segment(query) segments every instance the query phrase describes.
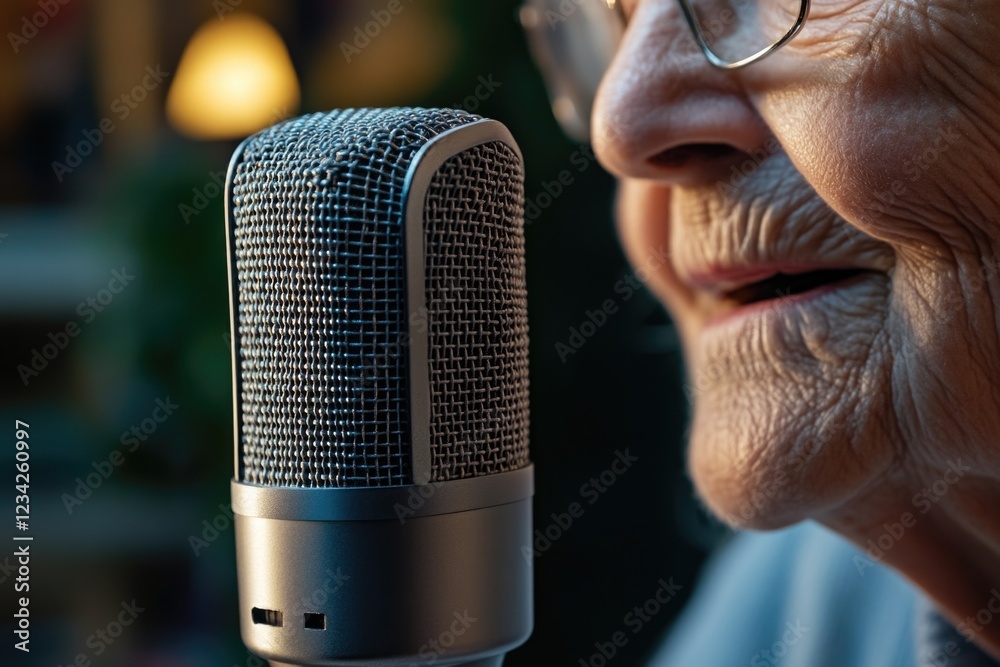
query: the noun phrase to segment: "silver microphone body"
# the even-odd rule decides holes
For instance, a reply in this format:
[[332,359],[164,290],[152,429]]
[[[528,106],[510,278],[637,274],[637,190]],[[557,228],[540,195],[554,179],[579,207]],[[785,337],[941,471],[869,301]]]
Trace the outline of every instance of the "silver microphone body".
[[527,318],[523,237],[523,164],[518,147],[504,126],[460,111],[425,109],[360,109],[310,115],[284,122],[249,138],[234,153],[227,180],[227,232],[234,356],[235,474],[231,487],[236,530],[240,628],[246,646],[275,665],[501,665],[505,653],[524,642],[532,630],[531,505],[533,475],[528,456]]

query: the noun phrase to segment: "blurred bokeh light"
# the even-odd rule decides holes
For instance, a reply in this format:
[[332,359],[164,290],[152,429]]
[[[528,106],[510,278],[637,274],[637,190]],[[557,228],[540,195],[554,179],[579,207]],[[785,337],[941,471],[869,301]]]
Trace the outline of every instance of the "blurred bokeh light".
[[183,53],[167,98],[167,117],[176,128],[189,136],[201,139],[227,139],[246,136],[272,124],[283,116],[282,110],[297,111],[300,95],[298,81],[285,45],[278,33],[263,20],[248,14],[239,14],[222,21],[209,21],[197,31]]

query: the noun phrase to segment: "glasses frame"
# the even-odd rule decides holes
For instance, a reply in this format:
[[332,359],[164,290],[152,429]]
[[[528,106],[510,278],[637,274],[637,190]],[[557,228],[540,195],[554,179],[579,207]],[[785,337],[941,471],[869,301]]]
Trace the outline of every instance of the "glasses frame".
[[[562,72],[567,66],[559,63],[559,58],[553,56],[554,48],[543,36],[545,31],[539,30],[537,25],[540,20],[539,5],[544,6],[547,0],[524,0],[517,16],[525,31],[534,60],[542,72],[554,112],[556,102],[566,100],[571,101],[573,118],[564,118],[559,112],[555,113],[561,129],[568,137],[581,142],[589,142],[590,106],[578,104],[583,98],[573,92],[573,86],[568,87],[560,82],[564,77]],[[721,70],[736,70],[758,61],[783,47],[800,32],[810,14],[811,0],[800,0],[799,12],[793,25],[785,34],[765,48],[738,61],[730,62],[720,57],[713,51],[699,25],[690,0],[677,0],[690,32],[703,55],[712,66]],[[617,23],[624,30],[629,23],[620,0],[590,0],[605,6],[617,16]],[[580,82],[570,73],[568,80]],[[574,0],[579,4],[585,0]]]
[[[687,23],[696,42],[705,56],[712,65],[722,70],[735,70],[755,62],[776,51],[786,44],[800,32],[809,14],[811,4],[811,0],[801,0],[799,13],[793,26],[779,39],[756,53],[735,62],[730,62],[721,58],[713,52],[698,24],[694,11],[690,4],[690,0],[678,0]],[[615,0],[609,0],[618,6],[619,2]]]

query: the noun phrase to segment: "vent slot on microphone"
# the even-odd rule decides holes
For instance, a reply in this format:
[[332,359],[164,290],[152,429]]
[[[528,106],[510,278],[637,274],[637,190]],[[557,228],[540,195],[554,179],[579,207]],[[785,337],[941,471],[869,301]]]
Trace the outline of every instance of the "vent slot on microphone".
[[283,616],[281,611],[253,607],[251,611],[251,618],[254,624],[267,625],[277,627],[282,627],[283,623]]
[[308,612],[304,614],[304,626],[306,629],[321,630],[326,630],[326,616],[322,613],[310,613]]

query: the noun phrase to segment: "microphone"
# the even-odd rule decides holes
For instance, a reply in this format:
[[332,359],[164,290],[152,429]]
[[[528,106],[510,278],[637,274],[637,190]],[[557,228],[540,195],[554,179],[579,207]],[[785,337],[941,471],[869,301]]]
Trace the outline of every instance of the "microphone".
[[523,163],[519,148],[503,124],[451,109],[394,108],[341,110],[308,115],[280,123],[245,140],[234,152],[227,177],[226,208],[234,372],[235,470],[231,488],[235,524],[241,637],[249,649],[277,666],[432,665],[501,666],[505,653],[525,642],[533,627],[532,566],[530,553],[533,474],[528,451],[528,344],[523,225]]

